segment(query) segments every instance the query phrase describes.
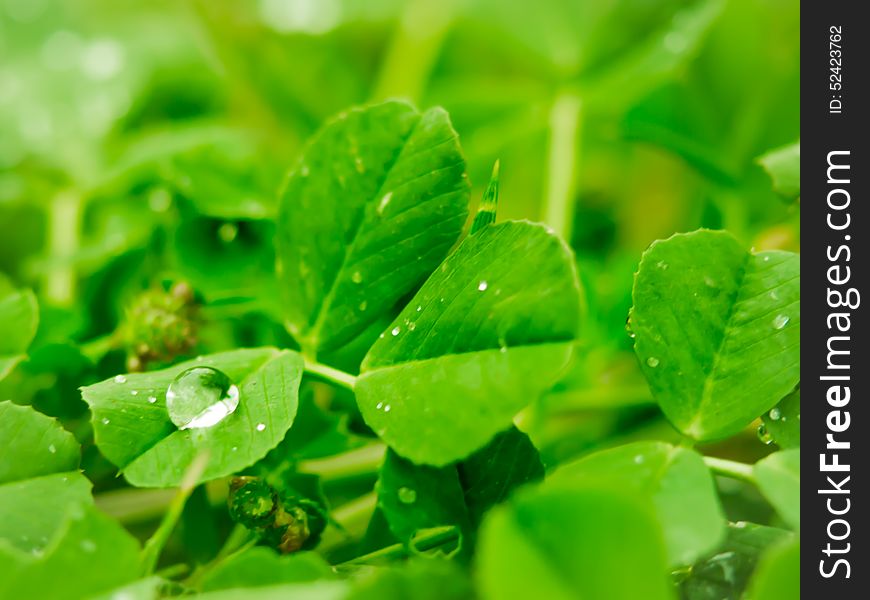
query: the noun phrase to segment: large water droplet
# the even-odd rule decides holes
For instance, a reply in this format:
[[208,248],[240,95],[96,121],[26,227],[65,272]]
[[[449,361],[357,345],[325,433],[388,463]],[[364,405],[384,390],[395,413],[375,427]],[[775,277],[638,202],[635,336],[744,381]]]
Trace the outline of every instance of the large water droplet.
[[778,420],[782,417],[781,411],[777,406],[769,411],[769,415],[770,419],[774,420]]
[[773,439],[772,435],[764,424],[758,425],[757,433],[759,440],[768,445],[772,443]]
[[413,504],[417,498],[417,494],[415,490],[404,486],[399,488],[398,493],[397,493],[399,501],[405,504]]
[[208,428],[217,424],[235,411],[239,403],[239,391],[226,374],[214,368],[201,366],[188,369],[179,374],[168,387],[166,394],[166,405],[171,421],[180,429]]
[[773,327],[778,330],[783,329],[788,323],[790,319],[787,315],[783,314],[779,314],[774,318],[773,323]]
[[656,368],[660,363],[659,359],[655,357],[648,357],[646,361],[647,365],[652,368]]

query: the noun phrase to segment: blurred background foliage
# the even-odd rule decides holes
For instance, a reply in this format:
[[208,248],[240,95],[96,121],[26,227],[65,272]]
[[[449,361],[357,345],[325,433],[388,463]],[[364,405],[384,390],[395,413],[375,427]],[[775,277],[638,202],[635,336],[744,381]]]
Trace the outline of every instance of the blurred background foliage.
[[[676,436],[656,410],[637,366],[626,325],[633,275],[642,251],[654,240],[701,227],[729,229],[749,247],[799,250],[799,204],[777,196],[757,157],[799,139],[799,3],[792,0],[538,0],[534,3],[487,0],[138,0],[0,0],[0,269],[15,287],[34,288],[40,305],[40,326],[28,356],[0,385],[0,395],[58,417],[86,444],[85,468],[99,489],[121,485],[93,446],[78,386],[124,371],[148,332],[131,341],[129,322],[152,292],[185,281],[197,307],[188,322],[171,321],[191,354],[261,344],[294,345],[281,324],[274,286],[273,222],[277,192],[306,139],[329,117],[353,104],[404,96],[422,107],[444,105],[460,134],[477,203],[496,158],[502,162],[499,219],[545,220],[567,238],[575,249],[589,307],[577,362],[559,386],[520,417],[549,466],[594,447],[640,438]],[[766,451],[752,430],[730,442],[729,455],[753,460]],[[753,503],[747,490],[734,490],[734,502]],[[355,411],[352,400],[340,399],[337,405]]]

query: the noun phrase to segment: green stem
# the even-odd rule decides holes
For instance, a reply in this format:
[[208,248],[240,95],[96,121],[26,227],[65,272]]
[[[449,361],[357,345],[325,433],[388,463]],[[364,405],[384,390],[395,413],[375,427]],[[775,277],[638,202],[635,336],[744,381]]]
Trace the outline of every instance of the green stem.
[[74,258],[80,244],[80,227],[84,206],[82,195],[72,190],[66,189],[57,193],[51,200],[47,214],[48,218],[47,231],[48,254],[51,262],[46,270],[44,281],[44,295],[51,303],[61,306],[71,305],[75,298],[77,273],[74,264]]
[[368,524],[377,505],[377,493],[373,491],[334,509],[331,514],[332,518],[339,526],[329,525],[324,532],[318,549],[323,552],[328,552],[333,549],[344,545],[349,541],[360,537],[364,534]]
[[95,503],[100,510],[122,523],[142,523],[161,516],[172,503],[178,489],[145,489],[125,488],[101,493],[95,496]]
[[309,359],[305,359],[304,369],[307,372],[352,391],[356,383],[357,378],[349,373],[336,369]]
[[80,349],[83,355],[90,359],[92,362],[96,363],[101,359],[109,352],[117,348],[121,339],[120,334],[120,328],[111,333],[85,342],[80,345]]
[[222,547],[214,558],[206,564],[198,566],[184,582],[187,587],[197,588],[206,574],[218,565],[229,558],[243,552],[257,543],[258,539],[247,528],[237,523],[230,533]]
[[[414,539],[414,548],[419,552],[425,552],[458,540],[458,532],[456,526],[446,526],[437,528],[426,534]],[[387,559],[402,558],[409,555],[408,545],[402,543],[398,543],[355,558],[340,564],[338,568],[372,563]]]
[[549,123],[550,137],[548,151],[545,215],[544,221],[549,225],[564,239],[570,239],[573,222],[574,202],[576,191],[576,178],[575,169],[578,162],[581,120],[581,99],[575,91],[563,90],[556,95],[550,112]]
[[141,554],[144,577],[153,573],[160,555],[181,516],[185,504],[208,463],[208,452],[198,454],[188,469],[183,478],[180,488],[170,504],[162,520],[154,534],[146,541]]
[[300,462],[297,470],[302,473],[317,474],[323,481],[333,481],[376,472],[383,460],[386,449],[385,445],[381,443],[374,443],[326,458],[305,460]]
[[729,460],[705,456],[704,461],[714,474],[723,476],[753,484],[753,486],[756,482],[752,465]]
[[372,92],[372,100],[379,101],[392,97],[404,97],[415,102],[419,102],[430,74],[441,50],[445,38],[453,21],[456,0],[413,0],[407,4],[400,18],[395,32],[385,54],[375,86]]

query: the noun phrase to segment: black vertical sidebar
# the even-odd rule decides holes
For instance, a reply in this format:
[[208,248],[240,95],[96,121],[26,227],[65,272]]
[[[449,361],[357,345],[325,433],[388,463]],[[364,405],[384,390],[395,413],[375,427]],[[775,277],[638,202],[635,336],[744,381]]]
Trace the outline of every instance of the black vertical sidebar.
[[870,563],[867,550],[870,540],[867,524],[870,483],[870,379],[868,315],[870,299],[867,281],[870,264],[866,241],[870,230],[870,152],[870,131],[863,116],[870,108],[867,71],[870,66],[870,23],[860,15],[867,9],[864,3],[845,0],[802,2],[801,41],[801,212],[802,299],[801,466],[801,585],[803,598],[840,600],[866,598],[870,587]]

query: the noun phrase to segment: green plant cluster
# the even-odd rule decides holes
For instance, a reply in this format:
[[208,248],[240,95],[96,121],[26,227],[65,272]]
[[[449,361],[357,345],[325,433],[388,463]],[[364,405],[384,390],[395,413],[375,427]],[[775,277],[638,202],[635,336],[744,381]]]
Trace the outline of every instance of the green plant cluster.
[[[68,577],[80,596],[113,589],[151,595],[270,585],[262,593],[344,598],[405,586],[456,586],[456,597],[509,598],[674,598],[676,591],[701,599],[747,586],[747,567],[761,556],[746,597],[767,599],[757,590],[791,585],[799,542],[799,408],[791,405],[800,377],[800,255],[783,251],[751,252],[723,231],[701,230],[655,242],[643,254],[635,277],[628,331],[653,396],[682,440],[626,442],[547,469],[533,441],[515,425],[519,414],[554,385],[576,357],[585,312],[577,264],[570,248],[548,227],[526,221],[491,222],[498,196],[492,181],[482,217],[463,238],[471,189],[457,135],[443,109],[420,112],[407,103],[393,101],[343,112],[314,137],[284,184],[277,219],[277,272],[286,326],[299,346],[246,348],[204,355],[161,369],[122,373],[80,389],[90,413],[95,447],[135,488],[172,488],[162,523],[140,549],[138,540],[94,507],[89,482],[79,470],[79,443],[53,419],[29,407],[3,402],[0,422],[9,455],[3,462],[0,507],[5,596],[57,592]],[[187,506],[223,495],[236,526],[217,555],[192,570],[159,558]],[[193,366],[216,368],[232,382],[239,405],[205,426],[177,427],[169,415],[170,385]],[[180,349],[172,315],[187,322],[191,297],[177,286],[136,300],[123,325],[140,336],[173,340],[150,346]],[[771,437],[786,448],[751,465],[703,454],[694,444],[736,435],[764,414]],[[779,514],[781,529],[726,519],[714,476],[751,484]],[[35,331],[37,313],[32,293],[6,288],[0,317],[17,345],[4,352],[10,365],[22,357]],[[328,481],[376,476],[374,488],[336,507],[325,492]],[[355,403],[360,417],[353,428],[326,409],[322,397]],[[386,574],[371,575],[368,565],[380,565]],[[202,398],[216,392],[202,384]]]
[[800,299],[799,5],[792,0],[540,0],[535,3],[465,0],[0,0],[0,599],[316,598],[361,599],[793,600],[799,597]]

